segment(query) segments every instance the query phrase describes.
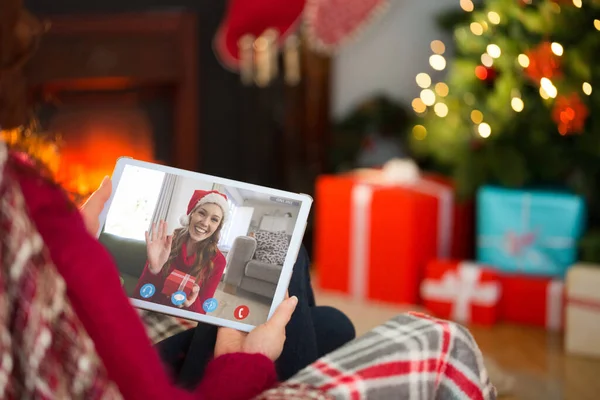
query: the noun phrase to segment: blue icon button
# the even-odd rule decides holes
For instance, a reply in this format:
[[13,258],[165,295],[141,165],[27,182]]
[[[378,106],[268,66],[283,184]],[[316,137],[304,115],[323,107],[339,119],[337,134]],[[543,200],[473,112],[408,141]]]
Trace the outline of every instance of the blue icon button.
[[203,304],[203,309],[207,314],[216,310],[218,306],[218,301],[214,298],[210,298],[206,300],[205,300]]
[[153,296],[155,294],[156,290],[154,285],[148,283],[148,284],[143,285],[140,290],[140,295],[144,298],[149,298]]
[[173,293],[171,297],[171,301],[175,306],[179,306],[183,304],[187,298],[187,296],[185,292],[181,291],[176,291],[178,292]]

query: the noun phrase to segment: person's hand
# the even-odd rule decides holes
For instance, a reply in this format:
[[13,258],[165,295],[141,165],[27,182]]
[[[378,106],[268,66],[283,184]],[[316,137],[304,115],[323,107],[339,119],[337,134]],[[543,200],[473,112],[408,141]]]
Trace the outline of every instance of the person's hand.
[[194,285],[192,289],[192,292],[189,298],[184,301],[183,306],[187,308],[191,306],[196,300],[197,299],[200,288],[198,285]]
[[96,235],[100,227],[99,217],[106,203],[111,196],[112,188],[112,184],[111,180],[107,175],[103,180],[99,187],[88,199],[81,207],[80,209],[86,228],[91,235]]
[[270,319],[265,323],[257,327],[248,334],[234,329],[221,327],[218,332],[215,348],[215,357],[226,354],[241,352],[253,354],[257,353],[262,354],[274,361],[281,355],[286,337],[285,332],[285,328],[291,317],[295,309],[298,302],[298,298],[294,296],[283,301],[278,307]]
[[167,229],[168,229],[166,221],[161,220],[157,227],[155,223],[152,224],[152,232],[150,235],[148,231],[145,232],[145,237],[147,245],[147,255],[150,272],[156,275],[160,272],[167,261],[171,251],[173,236],[171,235],[167,235]]

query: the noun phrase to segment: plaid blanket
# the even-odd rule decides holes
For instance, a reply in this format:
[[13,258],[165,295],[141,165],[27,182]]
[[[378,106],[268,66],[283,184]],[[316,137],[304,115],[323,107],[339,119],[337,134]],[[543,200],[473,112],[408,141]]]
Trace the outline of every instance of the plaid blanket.
[[480,351],[473,338],[466,328],[454,323],[436,319],[416,312],[400,315],[311,365],[283,384],[260,395],[257,400],[302,399],[392,399],[413,400],[456,399],[496,400],[496,390],[489,380]]
[[198,324],[195,322],[166,315],[155,312],[138,309],[138,312],[146,328],[147,333],[153,343],[157,343],[176,334],[194,327]]

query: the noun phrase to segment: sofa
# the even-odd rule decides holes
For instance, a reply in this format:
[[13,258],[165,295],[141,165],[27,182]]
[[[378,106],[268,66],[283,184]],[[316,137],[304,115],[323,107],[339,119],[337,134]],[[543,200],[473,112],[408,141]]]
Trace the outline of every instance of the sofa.
[[131,296],[143,271],[147,259],[146,244],[143,240],[128,239],[102,232],[98,240],[108,249],[119,269],[119,274],[126,292]]
[[256,238],[249,236],[241,236],[236,238],[230,250],[227,255],[227,266],[224,278],[224,292],[235,295],[239,289],[267,298],[271,300],[275,292],[282,268],[283,262],[280,264],[265,262],[255,258],[258,245]]

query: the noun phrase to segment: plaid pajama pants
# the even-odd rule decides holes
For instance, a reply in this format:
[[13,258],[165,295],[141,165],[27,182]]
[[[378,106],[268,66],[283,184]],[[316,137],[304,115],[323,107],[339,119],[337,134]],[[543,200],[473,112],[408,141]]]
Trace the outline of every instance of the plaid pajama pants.
[[400,315],[325,357],[300,372],[296,376],[259,396],[257,400],[302,399],[324,400],[329,399],[399,399],[406,400],[463,399],[492,400],[496,398],[496,390],[489,380],[481,352],[467,329],[449,321],[438,320],[422,314],[409,313]]

